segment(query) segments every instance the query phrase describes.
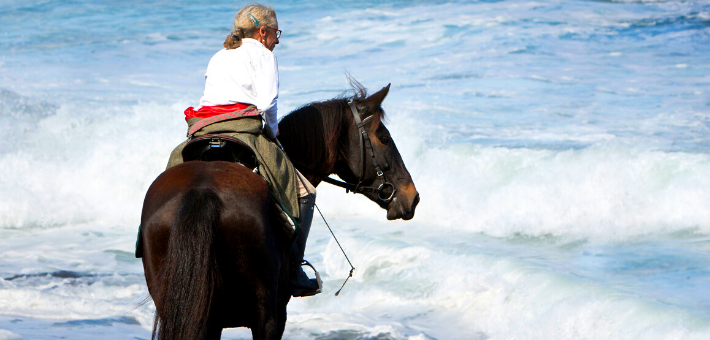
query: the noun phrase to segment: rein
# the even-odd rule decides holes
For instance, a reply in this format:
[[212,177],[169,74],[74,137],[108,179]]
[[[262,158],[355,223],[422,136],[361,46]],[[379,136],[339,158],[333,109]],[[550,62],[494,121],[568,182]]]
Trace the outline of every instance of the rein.
[[[330,184],[344,188],[346,192],[361,193],[376,193],[379,200],[384,203],[389,203],[393,198],[396,192],[394,185],[388,182],[381,168],[376,159],[374,151],[368,134],[364,126],[374,116],[369,116],[363,120],[359,119],[361,118],[352,98],[348,103],[360,133],[360,142],[362,165],[361,173],[357,184],[353,184],[337,180],[330,177],[325,177],[323,181]],[[383,182],[378,187],[362,186],[366,170],[366,149],[369,150],[377,177]],[[388,196],[385,192],[385,188],[390,188],[391,192]]]

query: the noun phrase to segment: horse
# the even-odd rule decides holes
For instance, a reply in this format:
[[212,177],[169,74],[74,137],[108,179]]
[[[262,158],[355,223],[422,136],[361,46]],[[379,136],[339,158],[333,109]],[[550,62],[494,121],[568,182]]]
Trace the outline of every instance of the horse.
[[[156,306],[152,339],[220,339],[223,328],[250,327],[254,339],[281,339],[286,323],[286,308],[291,297],[288,287],[289,270],[298,264],[290,262],[292,237],[285,231],[266,181],[248,168],[235,162],[194,160],[172,167],[161,174],[151,185],[146,194],[141,217],[144,271],[149,292]],[[419,195],[390,134],[383,122],[385,117],[381,104],[389,90],[390,84],[369,97],[361,84],[351,80],[355,95],[350,98],[341,97],[306,105],[288,114],[279,122],[280,138],[283,148],[296,168],[315,186],[325,180],[364,195],[387,211],[388,220],[413,218]],[[334,173],[344,181],[329,178]]]

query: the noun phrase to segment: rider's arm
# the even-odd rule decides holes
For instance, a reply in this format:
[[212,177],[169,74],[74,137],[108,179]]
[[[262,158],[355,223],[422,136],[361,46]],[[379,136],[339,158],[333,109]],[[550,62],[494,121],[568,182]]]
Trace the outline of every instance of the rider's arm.
[[277,106],[278,93],[279,89],[279,80],[277,60],[275,56],[270,51],[263,56],[255,66],[256,76],[254,85],[256,89],[257,97],[257,101],[256,105],[258,110],[261,111],[265,119],[267,127],[265,130],[270,138],[275,138],[278,133]]

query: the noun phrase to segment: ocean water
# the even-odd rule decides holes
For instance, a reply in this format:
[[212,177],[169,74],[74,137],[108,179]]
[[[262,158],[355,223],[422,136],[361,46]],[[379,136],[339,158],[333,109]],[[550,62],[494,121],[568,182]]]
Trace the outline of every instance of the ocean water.
[[[329,99],[347,90],[346,70],[373,92],[392,82],[390,93],[383,105],[389,117],[387,123],[422,198],[412,221],[386,221],[386,213],[370,201],[325,184],[318,187],[318,203],[357,270],[338,297],[334,296],[350,269],[322,221],[315,219],[306,254],[325,278],[324,294],[291,300],[286,339],[710,339],[710,5],[709,1],[515,1],[273,1],[283,35],[276,49],[281,75],[280,116],[310,101]],[[184,139],[183,109],[199,101],[206,65],[228,34],[231,20],[242,3],[226,1],[194,1],[0,0],[0,122],[5,129],[0,138],[0,339],[149,339],[154,307],[148,298],[141,262],[132,256],[143,197],[152,180],[164,169],[170,150]],[[225,330],[224,339],[250,339],[247,329]]]

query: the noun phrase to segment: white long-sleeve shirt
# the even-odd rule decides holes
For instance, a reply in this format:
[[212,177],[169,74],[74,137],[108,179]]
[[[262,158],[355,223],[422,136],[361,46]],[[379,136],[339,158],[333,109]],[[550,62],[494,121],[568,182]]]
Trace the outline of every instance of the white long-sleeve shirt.
[[254,104],[265,118],[269,137],[274,138],[278,132],[277,109],[277,103],[279,87],[279,81],[277,60],[274,54],[255,39],[245,38],[239,48],[229,50],[223,49],[215,54],[209,62],[205,76],[205,89],[204,94],[200,101],[201,106],[229,105],[237,103]]

